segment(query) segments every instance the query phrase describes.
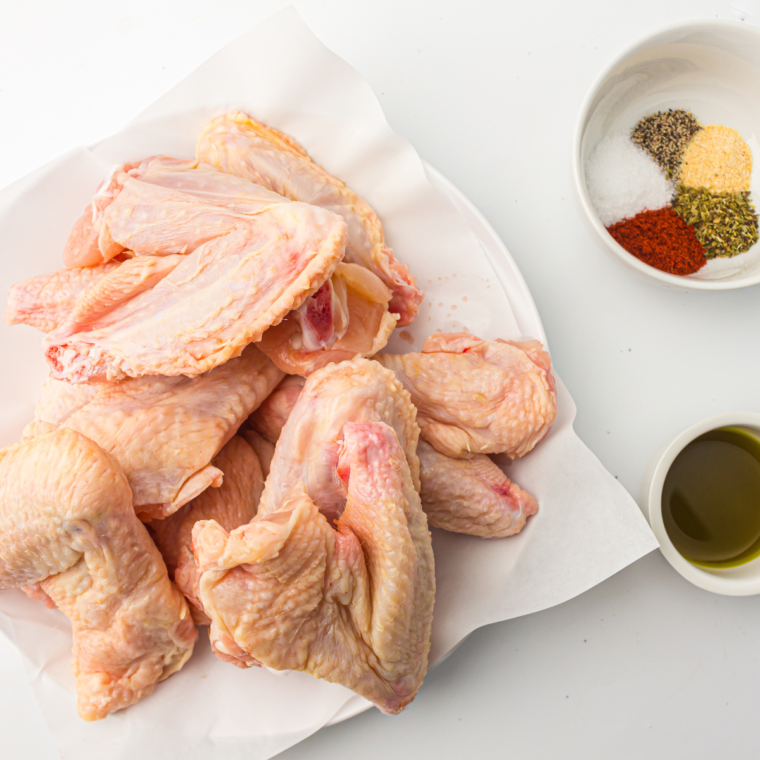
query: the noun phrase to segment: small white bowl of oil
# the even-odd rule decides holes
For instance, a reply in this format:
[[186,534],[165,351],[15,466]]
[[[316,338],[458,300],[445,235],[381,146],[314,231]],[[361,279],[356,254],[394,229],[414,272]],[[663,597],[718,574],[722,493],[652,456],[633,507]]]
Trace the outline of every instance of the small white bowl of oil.
[[643,497],[651,528],[659,541],[661,552],[674,569],[696,586],[718,594],[739,596],[760,594],[760,414],[742,412],[715,416],[691,426],[665,443],[652,459],[644,478]]

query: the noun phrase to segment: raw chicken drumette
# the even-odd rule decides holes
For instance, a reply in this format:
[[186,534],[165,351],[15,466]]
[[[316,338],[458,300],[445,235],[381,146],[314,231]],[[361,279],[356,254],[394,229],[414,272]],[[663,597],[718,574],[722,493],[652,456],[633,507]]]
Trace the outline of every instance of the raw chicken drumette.
[[79,716],[87,720],[98,720],[149,695],[156,684],[181,668],[191,654],[197,636],[185,599],[169,580],[162,557],[133,511],[128,483],[116,461],[94,443],[73,430],[61,429],[3,449],[0,459],[0,589],[34,586],[33,595],[52,600],[71,621],[73,633],[73,670],[76,680]]

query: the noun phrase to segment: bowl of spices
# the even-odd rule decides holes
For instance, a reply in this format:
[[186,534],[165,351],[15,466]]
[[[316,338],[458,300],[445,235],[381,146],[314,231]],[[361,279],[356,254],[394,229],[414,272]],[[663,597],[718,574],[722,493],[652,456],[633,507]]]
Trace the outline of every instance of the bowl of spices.
[[644,481],[643,497],[650,524],[665,558],[683,577],[704,590],[726,595],[751,595],[760,593],[760,414],[734,413],[709,418],[676,435],[659,450],[650,463]]
[[675,25],[640,41],[612,62],[593,85],[582,107],[575,133],[573,163],[575,186],[584,217],[602,246],[630,269],[666,286],[707,290],[725,290],[760,284],[760,252],[756,199],[760,200],[760,170],[753,171],[753,158],[760,155],[760,30],[739,23],[718,20]]

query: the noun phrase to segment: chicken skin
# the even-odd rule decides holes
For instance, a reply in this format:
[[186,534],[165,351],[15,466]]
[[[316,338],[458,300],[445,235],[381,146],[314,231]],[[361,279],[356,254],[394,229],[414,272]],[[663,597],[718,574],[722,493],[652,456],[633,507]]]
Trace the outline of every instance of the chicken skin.
[[9,290],[6,308],[3,317],[6,325],[26,324],[46,333],[63,325],[73,312],[77,302],[82,295],[106,274],[119,267],[119,262],[112,261],[98,266],[59,270],[55,272],[30,278],[13,284]]
[[73,636],[72,668],[76,679],[78,713],[86,720],[98,720],[151,694],[154,685],[180,669],[190,656],[197,636],[185,599],[170,582],[164,562],[144,527],[133,513],[129,484],[115,460],[90,440],[72,430],[60,429],[6,448],[0,456],[0,589],[35,585],[71,620]]
[[293,486],[275,510],[230,533],[213,521],[196,522],[193,532],[193,546],[201,575],[200,598],[216,629],[251,657],[274,670],[297,670],[350,688],[389,714],[398,713],[415,698],[427,669],[435,589],[434,564],[430,535],[404,450],[391,427],[381,422],[359,423],[345,423],[334,475],[343,485],[347,505],[333,528],[300,483]]
[[98,384],[71,384],[48,377],[43,388],[43,393],[35,408],[35,422],[49,423],[53,426],[61,425],[73,414],[93,400],[97,393],[99,388]]
[[16,283],[10,288],[4,320],[7,325],[28,324],[43,332],[51,332],[60,328],[70,332],[80,331],[140,293],[153,287],[171,272],[185,257],[176,254],[163,257],[147,256],[105,263],[96,266],[62,270]]
[[416,315],[423,296],[407,266],[399,262],[385,243],[382,225],[372,208],[352,191],[312,161],[303,148],[290,136],[262,124],[240,112],[231,112],[214,119],[204,128],[197,143],[196,154],[199,160],[223,172],[247,179],[295,201],[301,201],[323,207],[340,214],[346,221],[349,238],[344,261],[361,265],[380,278],[393,294],[389,310],[399,315],[399,326],[411,324]]
[[64,265],[68,268],[92,267],[103,263],[104,259],[99,246],[99,235],[93,224],[93,210],[92,205],[88,204],[83,213],[76,221],[67,241],[63,254]]
[[[211,462],[245,419],[271,392],[284,375],[254,346],[249,346],[241,356],[197,378],[154,376],[96,385],[93,398],[61,419],[47,419],[44,423],[59,423],[90,438],[116,458],[129,481],[135,512],[144,519],[160,519],[168,516],[208,488],[221,486],[223,475]],[[37,410],[56,404],[63,406],[59,398],[68,391],[69,384],[53,380],[46,385],[45,394],[54,397],[49,400],[44,397]]]
[[238,432],[245,440],[256,454],[264,480],[268,477],[270,470],[275,448],[273,444],[256,431],[244,425]]
[[487,538],[501,538],[516,534],[525,526],[527,519],[538,511],[538,504],[532,496],[510,481],[499,467],[486,455],[477,455],[469,459],[454,459],[439,452],[421,439],[416,447],[420,463],[421,500],[430,525],[449,531]]
[[283,428],[297,401],[305,382],[303,377],[295,375],[289,375],[284,378],[272,392],[251,415],[248,420],[248,425],[259,433],[267,440],[273,444],[277,443]]
[[556,416],[556,391],[551,372],[551,360],[538,341],[523,343],[483,340],[465,333],[447,334],[436,333],[425,340],[422,352],[399,355],[378,354],[374,359],[394,371],[410,394],[416,408],[422,437],[442,453],[454,458],[471,458],[477,454],[503,453],[512,458],[519,458],[531,451],[544,437]]
[[226,530],[230,531],[249,522],[255,515],[264,484],[263,474],[256,454],[241,436],[234,436],[224,447],[212,462],[224,474],[224,481],[220,487],[208,489],[166,519],[152,521],[149,528],[164,559],[170,576],[191,604],[192,615],[198,625],[211,622],[203,611],[198,594],[198,584],[199,578],[192,552],[192,528],[197,521],[213,519]]
[[294,485],[302,483],[308,495],[330,521],[337,519],[345,503],[345,489],[337,474],[338,453],[344,425],[349,422],[384,422],[394,429],[399,442],[406,455],[413,483],[419,487],[419,464],[416,452],[419,429],[415,421],[416,414],[407,393],[393,373],[371,360],[357,359],[321,368],[308,378],[291,412],[279,438],[259,508],[259,514],[265,515],[279,508]]
[[[335,213],[303,203],[291,202],[258,186],[192,163],[157,157],[115,173],[95,199],[95,222],[104,259],[128,251],[136,256],[95,284],[100,287],[83,312],[45,336],[45,352],[53,377],[74,382],[112,380],[146,375],[197,376],[239,355],[247,344],[258,341],[266,329],[278,323],[323,284],[343,258],[346,242],[345,222]],[[125,267],[144,268],[143,258],[169,257],[166,262],[154,262],[146,278],[117,276]]]

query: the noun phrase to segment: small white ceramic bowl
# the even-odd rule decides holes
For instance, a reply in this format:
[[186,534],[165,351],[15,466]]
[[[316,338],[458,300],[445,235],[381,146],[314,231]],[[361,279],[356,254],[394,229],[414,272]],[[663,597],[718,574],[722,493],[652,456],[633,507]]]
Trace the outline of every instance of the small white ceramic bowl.
[[721,427],[732,426],[743,428],[760,439],[760,414],[740,412],[715,416],[693,425],[671,439],[660,448],[649,463],[643,482],[643,494],[644,508],[653,531],[660,544],[660,550],[669,563],[686,579],[700,588],[723,595],[740,596],[760,594],[760,558],[734,568],[708,569],[694,565],[681,555],[670,540],[663,521],[661,497],[666,475],[675,459],[686,445],[704,433]]
[[[582,106],[574,136],[573,159],[574,181],[584,216],[602,245],[627,267],[665,286],[706,290],[727,290],[760,284],[760,244],[734,258],[713,259],[697,273],[683,277],[662,272],[645,264],[622,248],[607,232],[595,213],[587,191],[585,176],[585,162],[598,143],[610,133],[630,130],[643,117],[654,112],[671,108],[688,108],[704,125],[718,123],[735,128],[749,144],[756,163],[760,158],[760,29],[735,22],[714,20],[688,23],[669,27],[637,43],[622,54],[604,70],[589,92]],[[754,170],[751,191],[757,209],[760,201],[760,171]]]

